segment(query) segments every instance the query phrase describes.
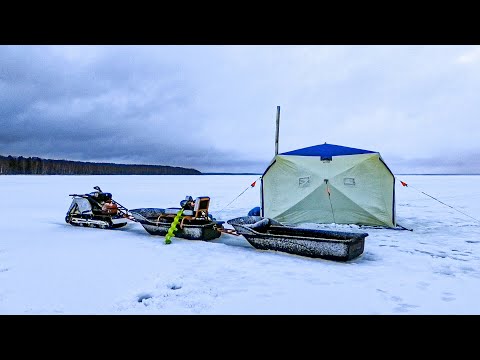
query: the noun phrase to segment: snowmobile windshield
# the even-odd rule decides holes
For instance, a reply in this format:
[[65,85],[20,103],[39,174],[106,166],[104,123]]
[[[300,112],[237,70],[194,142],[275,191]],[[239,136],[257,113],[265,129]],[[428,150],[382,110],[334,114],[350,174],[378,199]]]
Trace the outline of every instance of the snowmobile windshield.
[[79,213],[84,214],[91,214],[92,212],[91,204],[90,203],[87,199],[83,198],[76,198],[74,200],[77,206]]

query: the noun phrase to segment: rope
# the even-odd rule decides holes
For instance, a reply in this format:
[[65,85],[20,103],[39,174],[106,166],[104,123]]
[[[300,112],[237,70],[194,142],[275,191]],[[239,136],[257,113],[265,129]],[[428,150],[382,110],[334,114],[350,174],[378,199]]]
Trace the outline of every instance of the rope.
[[405,182],[400,180],[397,178],[404,187],[410,187],[418,191],[431,198],[448,207],[480,223],[480,220],[473,217],[453,207],[426,193],[409,185]]
[[232,201],[219,211],[220,212],[221,212],[234,202],[237,199],[247,191],[248,189],[253,188],[258,180],[261,179],[261,175],[260,177],[256,179],[253,183],[251,183],[249,187],[248,187],[243,191],[235,198]]
[[327,186],[328,199],[329,199],[331,209],[332,213],[333,221],[334,219],[334,224],[336,224],[336,222],[334,214],[333,206],[331,201],[331,197],[330,190],[328,185],[328,181],[329,180],[325,179],[325,182]]

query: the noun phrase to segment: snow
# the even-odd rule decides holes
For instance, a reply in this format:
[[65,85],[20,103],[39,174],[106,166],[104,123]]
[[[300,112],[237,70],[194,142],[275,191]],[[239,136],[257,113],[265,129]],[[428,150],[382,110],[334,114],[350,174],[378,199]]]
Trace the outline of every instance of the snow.
[[[165,246],[163,237],[149,235],[139,223],[130,222],[126,227],[113,230],[74,227],[64,222],[64,216],[71,202],[69,194],[91,192],[96,184],[113,195],[114,199],[128,208],[153,207],[177,207],[186,195],[211,197],[210,211],[217,220],[226,220],[246,215],[251,208],[259,205],[259,185],[249,189],[249,185],[260,176],[254,175],[156,176],[0,176],[0,314],[183,314],[187,315],[242,314],[480,314],[480,220],[479,176],[417,175],[398,175],[397,179],[409,183],[403,188],[397,180],[396,194],[398,223],[414,231],[368,228],[355,226],[307,224],[302,226],[368,233],[363,255],[347,262],[308,258],[280,252],[255,250],[243,237],[226,234],[209,242],[172,238],[172,244]],[[231,201],[248,188],[241,196]]]

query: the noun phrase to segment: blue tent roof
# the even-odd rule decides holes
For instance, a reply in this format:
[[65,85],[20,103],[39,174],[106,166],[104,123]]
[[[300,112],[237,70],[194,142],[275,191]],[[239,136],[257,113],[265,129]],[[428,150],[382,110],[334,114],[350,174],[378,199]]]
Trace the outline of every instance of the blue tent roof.
[[304,148],[282,153],[279,155],[285,155],[308,156],[319,156],[323,158],[331,158],[332,156],[351,155],[370,153],[378,153],[373,151],[359,149],[325,143],[325,144],[318,145]]

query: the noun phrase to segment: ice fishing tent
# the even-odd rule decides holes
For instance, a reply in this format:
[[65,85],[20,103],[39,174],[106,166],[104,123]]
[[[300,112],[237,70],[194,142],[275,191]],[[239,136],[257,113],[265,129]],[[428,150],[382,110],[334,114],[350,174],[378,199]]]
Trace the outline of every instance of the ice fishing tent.
[[288,152],[277,154],[263,174],[261,182],[261,215],[282,222],[291,224],[306,223],[327,223],[369,225],[392,227],[396,227],[395,210],[395,177],[378,152],[335,145],[325,143]]

